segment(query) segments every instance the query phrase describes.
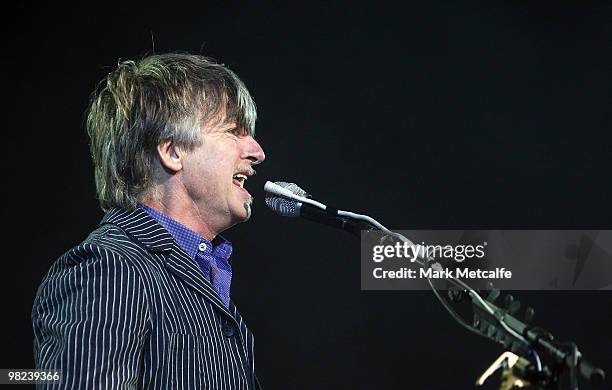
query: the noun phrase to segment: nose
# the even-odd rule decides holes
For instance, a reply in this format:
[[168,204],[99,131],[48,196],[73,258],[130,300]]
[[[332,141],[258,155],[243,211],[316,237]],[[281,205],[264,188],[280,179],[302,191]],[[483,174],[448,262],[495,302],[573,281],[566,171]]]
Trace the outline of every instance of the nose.
[[262,148],[256,140],[252,136],[248,136],[243,139],[245,143],[243,150],[243,154],[242,158],[247,159],[252,161],[252,165],[259,164],[265,160],[265,154]]

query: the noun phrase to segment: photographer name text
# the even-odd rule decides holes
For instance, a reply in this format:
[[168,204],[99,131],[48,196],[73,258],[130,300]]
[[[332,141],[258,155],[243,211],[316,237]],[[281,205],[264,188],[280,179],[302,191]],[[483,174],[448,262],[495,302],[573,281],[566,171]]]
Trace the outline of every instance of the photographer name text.
[[373,269],[373,277],[376,279],[419,279],[423,278],[440,279],[450,278],[483,279],[510,279],[512,276],[512,272],[503,268],[497,268],[489,270],[462,268],[451,269],[447,268],[436,270],[432,268],[424,269],[422,268],[417,270],[403,267],[395,270],[386,270],[379,267]]

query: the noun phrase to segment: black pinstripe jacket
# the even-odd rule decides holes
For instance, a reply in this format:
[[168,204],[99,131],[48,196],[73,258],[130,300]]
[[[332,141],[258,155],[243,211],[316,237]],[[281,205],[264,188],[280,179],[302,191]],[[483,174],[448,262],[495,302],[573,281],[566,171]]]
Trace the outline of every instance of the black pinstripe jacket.
[[127,211],[113,208],[104,217],[100,226],[84,242],[60,257],[52,266],[39,287],[32,311],[36,368],[63,369],[63,384],[52,388],[81,389],[101,388],[114,389],[135,388],[168,389],[255,389],[253,338],[233,303],[225,307],[194,261],[180,248],[169,233],[143,210]]

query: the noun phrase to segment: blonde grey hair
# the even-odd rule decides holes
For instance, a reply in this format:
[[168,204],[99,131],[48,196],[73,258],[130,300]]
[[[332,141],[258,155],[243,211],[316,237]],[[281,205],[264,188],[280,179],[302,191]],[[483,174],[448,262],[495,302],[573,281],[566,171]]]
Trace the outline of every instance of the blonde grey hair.
[[201,143],[202,126],[235,121],[238,135],[254,135],[256,108],[254,102],[242,81],[227,67],[203,56],[178,53],[170,53],[149,56],[137,61],[127,60],[119,62],[117,69],[107,75],[93,94],[87,114],[86,125],[90,140],[90,148],[93,161],[97,193],[101,208],[105,211],[115,206],[130,210],[146,198],[153,185],[157,146],[168,141],[179,147],[189,150]]

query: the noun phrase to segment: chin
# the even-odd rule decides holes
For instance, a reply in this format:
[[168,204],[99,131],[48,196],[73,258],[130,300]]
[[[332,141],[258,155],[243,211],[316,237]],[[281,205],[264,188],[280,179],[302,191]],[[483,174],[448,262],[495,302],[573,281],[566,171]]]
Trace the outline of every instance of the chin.
[[232,210],[231,215],[232,213],[232,226],[249,220],[251,216],[252,212],[251,207],[251,200],[243,202],[241,206],[236,206],[236,208]]

